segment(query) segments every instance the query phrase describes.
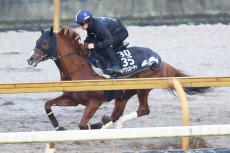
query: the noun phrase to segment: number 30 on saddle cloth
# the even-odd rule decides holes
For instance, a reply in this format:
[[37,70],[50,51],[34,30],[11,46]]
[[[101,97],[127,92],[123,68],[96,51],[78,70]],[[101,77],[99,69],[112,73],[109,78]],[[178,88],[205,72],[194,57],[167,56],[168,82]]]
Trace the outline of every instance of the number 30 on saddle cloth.
[[114,75],[119,78],[125,78],[129,76],[144,70],[149,69],[149,67],[153,68],[157,71],[160,70],[161,66],[161,59],[159,55],[155,52],[148,48],[138,47],[131,47],[124,50],[120,51],[117,52],[117,56],[120,58],[122,69],[122,73],[120,74],[112,74],[112,75],[107,72],[106,71],[105,65],[109,64],[101,61],[100,58],[97,58],[97,64],[91,60],[89,60],[89,62],[91,65],[94,71],[99,75],[103,77],[108,78],[114,77]]

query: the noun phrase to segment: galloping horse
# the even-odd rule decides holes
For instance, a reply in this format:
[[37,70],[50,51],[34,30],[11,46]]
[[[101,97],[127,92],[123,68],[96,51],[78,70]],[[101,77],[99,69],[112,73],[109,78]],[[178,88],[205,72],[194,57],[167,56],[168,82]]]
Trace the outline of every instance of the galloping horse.
[[[95,74],[87,60],[87,56],[89,52],[85,45],[79,42],[80,38],[79,34],[67,27],[62,28],[58,33],[54,33],[52,26],[50,31],[45,31],[41,29],[42,34],[36,43],[35,49],[31,53],[28,59],[28,64],[35,67],[39,63],[48,59],[53,59],[60,71],[61,80],[93,80],[104,79],[104,78]],[[54,99],[50,100],[45,103],[45,109],[48,116],[53,126],[57,130],[64,130],[64,128],[60,126],[51,109],[52,106],[76,106],[80,104],[86,106],[84,113],[79,124],[79,129],[97,129],[101,128],[105,124],[117,121],[123,114],[127,102],[132,96],[137,95],[139,102],[139,106],[136,112],[136,116],[138,117],[149,114],[150,112],[148,104],[148,96],[151,89],[139,89],[137,90],[128,90],[116,92],[115,98],[115,104],[114,109],[110,117],[105,118],[100,122],[95,124],[87,125],[90,119],[106,99],[107,95],[107,91],[95,91],[73,92],[65,92],[60,96]],[[135,73],[128,78],[145,78],[168,77],[183,77],[188,76],[165,62],[161,60],[161,67],[159,70],[155,70],[151,67],[145,70]],[[205,88],[185,88],[185,92],[189,94],[201,93],[205,92]],[[137,49],[141,50],[144,49],[140,47]]]

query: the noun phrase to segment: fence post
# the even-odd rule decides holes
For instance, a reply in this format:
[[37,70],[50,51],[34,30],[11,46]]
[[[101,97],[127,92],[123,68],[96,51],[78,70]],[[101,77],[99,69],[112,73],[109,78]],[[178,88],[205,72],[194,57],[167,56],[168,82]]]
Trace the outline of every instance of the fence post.
[[[186,95],[182,86],[180,82],[175,78],[173,78],[172,81],[173,85],[177,92],[178,92],[182,107],[182,121],[184,126],[189,126],[189,109],[188,102],[186,96]],[[189,149],[189,137],[182,137],[182,148],[185,152],[186,151]]]
[[58,32],[59,30],[59,24],[60,20],[59,22],[60,16],[60,0],[53,0],[54,9],[53,16],[53,22],[54,32]]

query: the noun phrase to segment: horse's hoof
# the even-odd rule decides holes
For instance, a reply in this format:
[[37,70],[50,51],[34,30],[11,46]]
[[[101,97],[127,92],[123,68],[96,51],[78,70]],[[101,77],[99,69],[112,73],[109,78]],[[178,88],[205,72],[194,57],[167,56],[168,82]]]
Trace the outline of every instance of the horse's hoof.
[[101,120],[103,125],[104,125],[111,121],[111,117],[105,115],[101,118],[103,119]]
[[96,124],[91,124],[90,127],[92,129],[101,129],[102,128],[102,124],[100,123],[94,123]]
[[58,127],[57,126],[56,131],[62,131],[67,130],[63,127]]

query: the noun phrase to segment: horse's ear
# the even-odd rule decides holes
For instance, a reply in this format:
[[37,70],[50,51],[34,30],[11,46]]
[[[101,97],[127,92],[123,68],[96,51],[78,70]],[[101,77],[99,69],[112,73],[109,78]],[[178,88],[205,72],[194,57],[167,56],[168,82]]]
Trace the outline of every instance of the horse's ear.
[[70,30],[68,29],[66,29],[65,37],[68,38],[66,37],[70,36]]
[[65,27],[62,27],[59,33],[63,36],[65,32]]
[[53,32],[53,26],[51,26],[50,31],[50,35],[52,38]]
[[39,25],[41,33],[43,34],[44,32],[43,27],[42,29],[41,25]]
[[77,36],[77,34],[73,32],[72,33],[71,39],[75,39]]
[[73,32],[70,28],[69,31],[69,35],[70,39],[73,39],[75,37]]

